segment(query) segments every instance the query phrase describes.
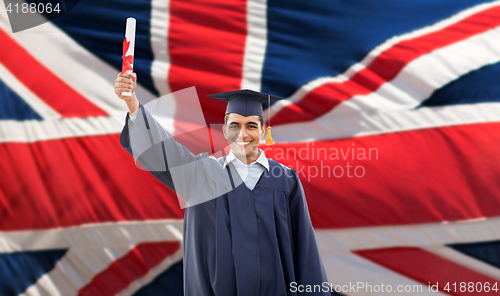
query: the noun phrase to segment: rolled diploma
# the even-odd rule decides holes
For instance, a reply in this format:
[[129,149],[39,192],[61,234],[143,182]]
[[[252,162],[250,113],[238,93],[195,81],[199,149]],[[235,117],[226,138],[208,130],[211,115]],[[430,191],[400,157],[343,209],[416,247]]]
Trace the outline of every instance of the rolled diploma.
[[[130,45],[125,55],[126,56],[134,56],[135,39],[136,25],[136,20],[137,19],[129,17],[131,18],[127,18],[125,36],[126,40],[130,42]],[[122,92],[122,96],[130,96],[133,94],[130,92]],[[126,73],[130,74],[134,71],[132,70],[127,70]],[[130,65],[133,67],[133,64]]]

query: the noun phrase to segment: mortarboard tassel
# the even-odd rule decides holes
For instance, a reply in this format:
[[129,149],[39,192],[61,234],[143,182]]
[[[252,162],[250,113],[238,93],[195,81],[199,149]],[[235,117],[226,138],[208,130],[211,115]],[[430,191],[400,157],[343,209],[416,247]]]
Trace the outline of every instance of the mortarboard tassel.
[[267,127],[266,144],[267,145],[273,145],[275,144],[272,138],[271,131],[271,127],[269,127],[271,126]]
[[270,95],[268,95],[268,99],[269,117],[269,126],[267,127],[266,144],[267,145],[273,145],[275,144],[272,138],[271,132],[270,111],[270,106],[271,108],[270,101]]

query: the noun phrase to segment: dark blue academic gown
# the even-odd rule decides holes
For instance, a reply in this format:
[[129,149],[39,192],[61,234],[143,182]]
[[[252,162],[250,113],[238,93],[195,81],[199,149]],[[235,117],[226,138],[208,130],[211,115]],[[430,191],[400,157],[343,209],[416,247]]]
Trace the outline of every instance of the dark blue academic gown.
[[[184,291],[186,296],[237,296],[331,295],[324,287],[327,280],[311,222],[303,189],[295,171],[269,158],[269,171],[264,172],[254,189],[250,190],[241,179],[235,168],[230,163],[223,169],[224,158],[216,159],[206,153],[195,156],[171,137],[142,106],[134,124],[127,119],[120,137],[121,145],[163,183],[187,200],[188,204],[185,211],[183,239],[184,265]],[[323,288],[312,293],[292,292],[291,286],[293,282],[304,287],[318,285]],[[131,139],[133,143],[150,141],[149,149],[143,146],[132,152]],[[214,195],[204,201],[198,197]],[[199,201],[190,205],[191,199]]]

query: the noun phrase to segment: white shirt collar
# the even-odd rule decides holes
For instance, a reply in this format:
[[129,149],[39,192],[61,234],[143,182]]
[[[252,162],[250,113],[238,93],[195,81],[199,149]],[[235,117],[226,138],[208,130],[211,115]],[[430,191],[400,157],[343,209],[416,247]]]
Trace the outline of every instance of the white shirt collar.
[[[267,159],[263,150],[259,148],[259,155],[258,159],[254,162],[249,164],[250,165],[254,163],[258,163],[260,164],[269,171],[269,166],[268,159]],[[243,164],[234,154],[232,150],[231,149],[228,155],[225,160],[224,165],[223,163],[223,168],[225,168],[227,164],[235,160],[238,161]]]

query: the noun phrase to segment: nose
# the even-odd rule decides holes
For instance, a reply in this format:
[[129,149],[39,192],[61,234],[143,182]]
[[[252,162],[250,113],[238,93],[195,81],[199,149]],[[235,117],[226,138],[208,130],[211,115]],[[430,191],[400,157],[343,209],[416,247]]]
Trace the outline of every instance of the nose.
[[240,130],[239,137],[242,139],[246,138],[247,134],[245,130],[245,128],[241,128]]

